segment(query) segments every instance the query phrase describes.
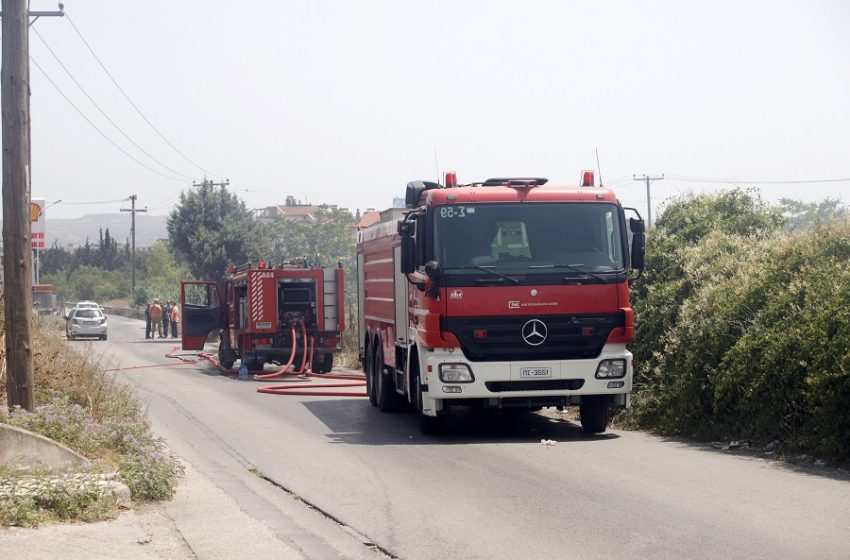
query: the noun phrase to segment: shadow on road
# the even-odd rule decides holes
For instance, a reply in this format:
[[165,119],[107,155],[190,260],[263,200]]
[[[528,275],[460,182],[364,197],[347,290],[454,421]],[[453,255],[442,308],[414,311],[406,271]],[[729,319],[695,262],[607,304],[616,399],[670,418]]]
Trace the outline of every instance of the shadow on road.
[[525,443],[552,440],[556,442],[583,442],[616,439],[619,435],[609,432],[593,436],[584,434],[577,421],[522,411],[477,410],[460,407],[448,411],[447,426],[444,432],[438,435],[423,435],[419,429],[417,416],[411,411],[391,413],[383,413],[371,406],[367,399],[328,399],[303,402],[304,406],[331,430],[327,437],[337,442],[361,445],[421,445],[436,444],[443,445],[481,443]]
[[760,461],[781,469],[790,471],[800,474],[846,482],[850,482],[850,472],[845,467],[817,466],[811,463],[815,459],[805,455],[792,455],[786,456],[765,454],[764,450],[757,447],[724,449],[707,442],[690,440],[679,437],[663,437],[663,441],[676,444],[682,447],[710,454],[733,457],[743,460]]

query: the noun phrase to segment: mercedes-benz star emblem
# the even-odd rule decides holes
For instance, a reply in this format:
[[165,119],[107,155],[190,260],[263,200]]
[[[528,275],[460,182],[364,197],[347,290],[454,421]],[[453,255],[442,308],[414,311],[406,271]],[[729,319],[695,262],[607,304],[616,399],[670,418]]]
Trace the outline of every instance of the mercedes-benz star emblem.
[[523,340],[530,346],[538,346],[545,342],[548,333],[546,325],[541,320],[533,319],[525,323],[522,328],[521,332]]

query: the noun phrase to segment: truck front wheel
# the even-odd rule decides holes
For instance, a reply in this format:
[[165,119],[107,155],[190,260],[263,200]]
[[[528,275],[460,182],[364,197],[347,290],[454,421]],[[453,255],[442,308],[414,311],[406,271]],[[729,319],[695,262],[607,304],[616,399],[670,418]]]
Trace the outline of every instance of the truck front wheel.
[[603,433],[606,429],[610,419],[610,397],[598,395],[583,397],[580,407],[580,421],[584,432],[590,434]]
[[444,431],[446,422],[445,415],[429,416],[425,415],[423,411],[423,398],[420,380],[418,374],[413,379],[415,391],[415,402],[414,404],[418,418],[419,427],[421,432],[426,435],[437,435]]
[[233,367],[235,360],[235,356],[231,349],[225,344],[224,340],[221,340],[219,345],[218,352],[218,356],[219,364],[225,369],[230,369]]

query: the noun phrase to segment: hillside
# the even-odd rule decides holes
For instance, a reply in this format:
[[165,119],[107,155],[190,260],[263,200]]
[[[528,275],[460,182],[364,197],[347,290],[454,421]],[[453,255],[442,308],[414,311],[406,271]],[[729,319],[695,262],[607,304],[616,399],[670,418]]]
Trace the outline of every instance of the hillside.
[[[46,233],[46,245],[50,246],[57,240],[62,247],[84,245],[87,239],[92,243],[96,243],[99,238],[99,231],[109,229],[110,235],[122,244],[130,240],[131,219],[128,213],[115,213],[113,214],[92,214],[74,219],[48,219]],[[136,214],[136,248],[151,246],[158,240],[167,237],[166,225],[167,215],[154,215]]]

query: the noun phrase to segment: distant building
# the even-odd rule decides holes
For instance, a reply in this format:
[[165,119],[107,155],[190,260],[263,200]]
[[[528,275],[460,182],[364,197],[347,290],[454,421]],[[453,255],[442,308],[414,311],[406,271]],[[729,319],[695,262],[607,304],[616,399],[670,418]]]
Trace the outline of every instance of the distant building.
[[377,211],[373,208],[368,208],[359,218],[357,221],[356,228],[358,230],[364,229],[380,221],[381,213]]
[[293,196],[287,194],[285,203],[281,205],[277,205],[260,208],[255,210],[255,220],[262,222],[269,222],[279,218],[283,218],[304,224],[314,223],[318,220],[317,213],[320,208],[338,209],[338,205],[316,205],[304,204]]

